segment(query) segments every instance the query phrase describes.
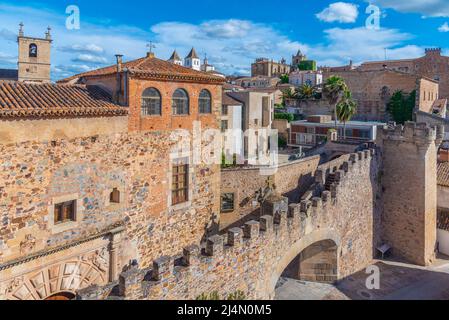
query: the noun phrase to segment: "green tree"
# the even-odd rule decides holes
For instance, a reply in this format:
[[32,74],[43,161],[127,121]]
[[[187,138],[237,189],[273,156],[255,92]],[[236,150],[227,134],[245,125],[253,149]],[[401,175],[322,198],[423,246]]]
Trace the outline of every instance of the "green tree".
[[344,139],[346,139],[346,123],[351,120],[352,116],[353,117],[357,110],[357,103],[352,99],[352,95],[349,91],[345,91],[344,98],[337,104],[336,109],[337,113],[337,117],[339,121],[343,122],[344,126]]
[[416,101],[416,90],[412,91],[409,95],[405,94],[403,91],[399,90],[394,92],[387,106],[387,110],[390,114],[395,122],[399,124],[403,124],[407,121],[411,121],[413,118],[413,111],[415,107]]
[[332,76],[325,81],[323,88],[323,95],[328,101],[330,105],[334,112],[335,124],[335,128],[338,129],[337,122],[337,111],[336,107],[338,103],[344,99],[345,93],[349,91],[348,87],[343,78],[336,76]]
[[288,84],[289,82],[289,75],[287,74],[282,75],[280,76],[281,84]]

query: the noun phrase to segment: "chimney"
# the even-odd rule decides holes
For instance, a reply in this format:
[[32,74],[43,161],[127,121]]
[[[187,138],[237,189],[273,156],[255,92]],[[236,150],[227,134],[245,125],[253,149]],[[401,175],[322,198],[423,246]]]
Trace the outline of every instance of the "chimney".
[[117,71],[118,73],[122,72],[123,56],[124,55],[118,54],[114,55],[116,56],[117,64]]
[[154,58],[155,56],[156,55],[152,52],[147,52],[147,58]]

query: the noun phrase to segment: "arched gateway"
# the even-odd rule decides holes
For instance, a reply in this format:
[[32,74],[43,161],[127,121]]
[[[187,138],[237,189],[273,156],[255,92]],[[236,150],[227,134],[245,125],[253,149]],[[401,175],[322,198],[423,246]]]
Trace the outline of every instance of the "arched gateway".
[[304,236],[292,246],[283,256],[275,268],[269,283],[269,290],[274,296],[276,285],[283,274],[296,279],[302,280],[333,283],[339,279],[339,251],[341,239],[337,231],[333,229],[321,229]]

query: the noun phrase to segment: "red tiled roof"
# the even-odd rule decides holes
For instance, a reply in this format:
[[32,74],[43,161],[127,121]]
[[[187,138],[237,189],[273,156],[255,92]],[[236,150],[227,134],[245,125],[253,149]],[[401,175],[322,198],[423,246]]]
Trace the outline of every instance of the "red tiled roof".
[[104,90],[97,86],[66,85],[25,83],[14,81],[0,81],[0,118],[19,117],[48,117],[71,116],[110,116],[125,115],[128,113],[128,109],[113,103],[109,94]]
[[437,179],[438,185],[442,186],[449,187],[449,162],[442,162],[438,164]]
[[[123,63],[122,68],[127,70],[131,76],[139,77],[148,79],[165,80],[173,80],[193,82],[223,83],[225,79],[221,77],[212,75],[205,72],[198,71],[171,63],[154,57],[147,57]],[[58,81],[60,83],[67,83],[81,78],[102,76],[115,74],[117,70],[116,64],[108,67],[103,68],[83,73]]]

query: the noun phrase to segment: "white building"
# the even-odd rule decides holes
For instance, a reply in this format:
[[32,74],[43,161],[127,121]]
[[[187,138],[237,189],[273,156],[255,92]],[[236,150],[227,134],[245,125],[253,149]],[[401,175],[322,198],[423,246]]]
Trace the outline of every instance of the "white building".
[[[223,150],[226,154],[227,149],[235,148],[229,154],[233,153],[238,154],[243,154],[243,137],[238,133],[242,131],[243,103],[233,98],[227,93],[223,91],[222,100],[221,129],[221,131],[224,133],[228,132],[228,135],[223,135]],[[231,131],[234,134],[230,134]]]
[[201,71],[206,72],[211,72],[215,71],[215,67],[212,65],[208,63],[208,60],[206,56],[205,58],[202,65],[201,66]]
[[323,83],[323,75],[321,71],[295,71],[289,74],[289,83],[295,86],[300,86],[304,85],[315,86],[319,85]]
[[[252,130],[257,136],[262,129],[270,130],[274,116],[274,94],[267,92],[243,91],[238,91],[236,92],[228,92],[227,95],[236,100],[242,104],[242,131]],[[259,155],[260,153],[269,154],[269,147],[268,142],[261,145],[258,140],[253,143],[249,140],[248,136],[245,136],[243,140],[243,146],[245,158],[250,158],[255,155]]]
[[192,48],[192,49],[185,59],[184,65],[185,67],[193,69],[199,71],[201,70],[201,61],[194,48]]

